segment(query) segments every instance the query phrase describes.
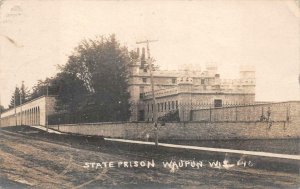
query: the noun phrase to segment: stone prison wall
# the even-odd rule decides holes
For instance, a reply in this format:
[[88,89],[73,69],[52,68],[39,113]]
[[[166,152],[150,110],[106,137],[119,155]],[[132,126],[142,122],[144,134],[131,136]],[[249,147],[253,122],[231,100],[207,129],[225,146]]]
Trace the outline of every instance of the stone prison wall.
[[219,121],[258,121],[262,120],[279,121],[287,121],[296,117],[300,115],[299,108],[300,102],[294,102],[272,103],[265,104],[249,105],[243,106],[227,107],[195,110],[191,110],[192,121],[208,121],[212,122]]
[[[224,117],[219,117],[210,122],[206,120],[204,121],[179,122],[167,123],[163,126],[159,124],[158,129],[159,139],[170,140],[212,140],[235,139],[275,139],[300,138],[300,102],[288,102],[281,104],[276,103],[272,104],[258,105],[246,107],[237,107],[237,113],[242,115],[239,120],[234,120],[235,116],[228,113],[232,108],[225,109],[228,114],[224,114],[217,111],[213,112],[217,115],[220,114]],[[88,135],[96,135],[106,137],[126,139],[134,139],[147,140],[147,138],[153,139],[155,137],[155,133],[153,123],[149,122],[109,122],[107,123],[82,124],[50,125],[49,128],[69,133],[74,133]],[[266,120],[260,121],[261,112],[266,110],[269,106],[271,110],[271,117],[273,117],[273,121]],[[228,115],[232,120],[222,119]],[[254,111],[254,116],[247,114],[252,114]]]

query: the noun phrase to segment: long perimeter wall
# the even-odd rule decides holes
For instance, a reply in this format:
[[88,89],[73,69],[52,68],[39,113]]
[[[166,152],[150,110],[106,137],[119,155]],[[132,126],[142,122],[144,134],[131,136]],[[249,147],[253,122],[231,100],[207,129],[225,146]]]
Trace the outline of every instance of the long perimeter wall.
[[300,101],[288,101],[290,102],[268,103],[251,105],[239,106],[229,107],[217,108],[194,110],[191,111],[191,116],[193,121],[207,121],[211,122],[222,121],[258,121],[262,119],[267,119],[271,121],[288,121],[292,119],[295,119],[300,116]]
[[[216,123],[194,122],[190,122],[188,123],[168,123],[164,126],[159,126],[159,139],[188,140],[211,140],[234,139],[273,139],[296,138],[300,138],[300,133],[299,122],[298,124],[282,122],[274,122],[271,127],[267,122],[220,122]],[[88,135],[96,135],[106,137],[128,139],[137,139],[146,140],[148,137],[153,139],[155,135],[152,123],[101,123],[97,124],[67,125],[50,125],[50,128],[69,133],[74,133]]]
[[[159,139],[188,140],[211,140],[234,139],[273,139],[296,138],[300,138],[300,102],[288,102],[289,108],[289,117],[286,121],[286,111],[283,111],[284,115],[282,119],[270,121],[271,120],[259,121],[214,121],[210,122],[206,121],[172,123],[166,123],[166,126],[158,126]],[[71,125],[49,125],[50,128],[65,132],[89,135],[95,135],[107,137],[127,139],[140,139],[145,140],[148,138],[154,138],[155,134],[153,123],[141,122],[117,122],[115,123],[111,122],[109,123],[79,124]],[[245,115],[252,112],[244,112]],[[266,107],[272,106],[269,103]],[[276,104],[272,107],[278,106]],[[284,107],[283,110],[287,110]]]

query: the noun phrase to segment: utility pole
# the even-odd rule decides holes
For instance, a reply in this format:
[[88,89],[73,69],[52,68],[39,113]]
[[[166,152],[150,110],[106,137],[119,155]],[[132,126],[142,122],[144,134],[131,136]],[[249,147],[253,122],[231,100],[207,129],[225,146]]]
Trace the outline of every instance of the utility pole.
[[[16,91],[15,89],[14,96],[14,107],[15,119],[15,123],[17,127],[17,120],[16,107]],[[17,89],[17,86],[16,87]]]
[[142,41],[135,43],[138,44],[146,44],[147,46],[147,62],[150,74],[151,89],[152,93],[153,103],[153,119],[155,131],[155,146],[158,147],[158,132],[157,117],[157,113],[156,100],[154,91],[154,87],[153,72],[152,74],[153,69],[153,65],[154,59],[151,58],[150,53],[149,43],[159,41],[157,40],[145,40],[147,41]]
[[1,94],[0,96],[0,127],[2,127],[2,114],[1,101]]
[[48,82],[46,88],[47,86],[47,88],[45,100],[45,110],[46,108],[45,114],[46,118],[45,116],[46,131],[48,132],[48,126],[49,128],[48,123],[48,118],[47,111],[48,113],[47,108],[47,100],[49,91],[48,90],[49,84]]
[[20,94],[20,125],[22,126],[23,125],[22,122],[22,91],[23,93],[22,89],[23,91],[24,81],[22,81],[22,84]]

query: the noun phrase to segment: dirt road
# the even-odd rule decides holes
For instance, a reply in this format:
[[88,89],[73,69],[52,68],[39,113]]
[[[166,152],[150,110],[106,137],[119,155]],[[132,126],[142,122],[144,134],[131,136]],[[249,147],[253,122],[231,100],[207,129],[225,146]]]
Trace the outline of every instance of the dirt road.
[[[179,163],[184,157],[179,154],[158,151],[126,150],[117,145],[113,145],[103,142],[91,145],[84,141],[61,140],[57,142],[46,137],[46,134],[39,131],[22,129],[15,131],[0,130],[0,184],[2,188],[298,188],[300,185],[299,175],[296,173],[289,173],[277,171],[269,171],[241,166],[235,166],[228,169],[217,167],[204,166],[202,167],[193,167],[189,165],[178,169],[170,166],[164,167],[163,162],[168,162],[172,160]],[[155,166],[148,168],[146,164],[153,161],[155,162]],[[198,157],[183,160],[199,162]]]

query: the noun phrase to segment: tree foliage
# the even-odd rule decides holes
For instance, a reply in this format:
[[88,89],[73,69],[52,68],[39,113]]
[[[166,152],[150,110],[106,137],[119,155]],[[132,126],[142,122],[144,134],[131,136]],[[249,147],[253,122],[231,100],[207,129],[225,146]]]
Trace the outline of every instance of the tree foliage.
[[9,108],[14,108],[12,107],[16,106],[20,105],[20,99],[21,93],[19,88],[17,87],[16,87],[14,92],[13,93],[10,101]]
[[5,110],[4,106],[0,105],[0,112],[4,112],[6,109]]
[[66,72],[61,72],[52,80],[51,85],[52,88],[56,88],[57,94],[56,110],[59,111],[65,111],[70,113],[74,113],[81,110],[88,103],[86,103],[88,95],[88,91],[84,85],[84,82],[81,80],[74,74]]
[[32,91],[28,99],[28,100],[32,100],[41,96],[53,95],[57,95],[57,88],[58,88],[55,84],[54,86],[54,82],[56,78],[48,78],[48,77],[44,80],[38,80],[37,84],[33,86]]
[[83,40],[75,49],[73,54],[69,57],[65,66],[60,66],[60,72],[54,77],[43,80],[39,80],[37,84],[33,87],[30,96],[24,84],[20,88],[16,88],[11,100],[10,108],[14,106],[14,99],[16,96],[16,105],[20,105],[20,95],[23,103],[45,95],[56,95],[56,111],[61,115],[67,115],[69,122],[75,122],[77,120],[89,122],[108,121],[119,121],[128,120],[130,115],[130,108],[128,86],[128,66],[133,62],[137,61],[138,57],[135,52],[128,52],[127,48],[120,45],[113,34],[108,37],[96,37],[96,39]]
[[89,117],[96,112],[97,116],[95,117],[96,121],[114,121],[127,120],[130,115],[130,109],[128,87],[128,66],[131,60],[129,53],[126,47],[121,47],[114,35],[107,37],[98,37],[94,40],[83,40],[75,50],[75,52],[70,56],[66,65],[62,68],[62,72],[56,77],[56,83],[59,87],[59,92],[57,104],[58,109],[63,110],[67,110],[68,112],[81,111]]
[[13,108],[15,104],[17,106],[21,104],[25,103],[30,100],[30,92],[26,86],[25,86],[24,82],[22,82],[21,87],[16,87],[15,90],[12,95],[11,98],[9,106],[9,108]]
[[20,104],[21,102],[24,103],[26,102],[29,101],[30,97],[30,92],[26,86],[25,85],[23,81],[20,89],[21,100]]

